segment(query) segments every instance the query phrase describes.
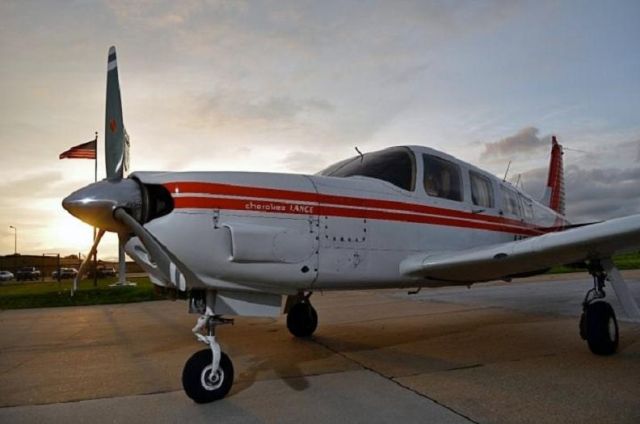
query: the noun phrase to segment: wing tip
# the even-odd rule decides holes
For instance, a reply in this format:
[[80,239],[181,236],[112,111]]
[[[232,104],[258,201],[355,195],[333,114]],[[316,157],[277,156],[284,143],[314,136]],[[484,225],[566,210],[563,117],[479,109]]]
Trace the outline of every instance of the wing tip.
[[108,56],[108,71],[109,71],[116,68],[117,67],[117,63],[116,52],[115,46],[111,46],[109,49]]

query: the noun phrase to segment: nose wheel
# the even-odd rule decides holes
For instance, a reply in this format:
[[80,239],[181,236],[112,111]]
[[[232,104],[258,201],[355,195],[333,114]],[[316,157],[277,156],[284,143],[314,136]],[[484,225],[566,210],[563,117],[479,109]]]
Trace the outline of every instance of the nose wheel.
[[193,354],[185,364],[182,375],[182,382],[185,392],[191,399],[197,403],[206,403],[221,399],[225,397],[229,391],[232,385],[234,376],[234,370],[233,365],[227,354],[220,352],[220,356],[219,365],[214,373],[212,362],[213,357],[211,349],[204,349]]
[[234,380],[234,370],[232,362],[228,355],[222,351],[216,339],[215,330],[218,325],[233,323],[233,321],[214,314],[207,304],[204,314],[199,317],[196,325],[192,330],[197,339],[207,345],[207,349],[200,350],[191,356],[184,365],[182,376],[182,385],[187,396],[197,403],[207,403],[224,398],[230,390]]

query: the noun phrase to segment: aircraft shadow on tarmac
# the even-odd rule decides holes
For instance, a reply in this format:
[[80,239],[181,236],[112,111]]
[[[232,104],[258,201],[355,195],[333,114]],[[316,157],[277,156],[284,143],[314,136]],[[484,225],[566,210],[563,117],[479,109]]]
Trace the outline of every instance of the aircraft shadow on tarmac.
[[[423,314],[324,324],[320,326],[316,335],[308,339],[287,338],[286,330],[277,329],[281,322],[267,323],[267,334],[278,333],[281,355],[257,349],[250,353],[230,340],[226,347],[238,357],[245,355],[232,393],[241,392],[270,373],[298,392],[310,387],[306,376],[343,371],[348,367],[352,369],[368,369],[388,378],[393,378],[433,372],[449,371],[482,366],[493,363],[516,361],[575,353],[588,362],[602,360],[585,352],[583,342],[576,333],[575,318],[514,312],[491,307],[471,308],[441,314],[428,312],[435,304],[421,303]],[[620,350],[623,355],[625,348],[640,339],[640,327],[620,323],[625,329],[625,337],[621,339]],[[256,320],[252,320],[256,330],[265,333],[265,328]],[[237,327],[245,325],[239,322]]]

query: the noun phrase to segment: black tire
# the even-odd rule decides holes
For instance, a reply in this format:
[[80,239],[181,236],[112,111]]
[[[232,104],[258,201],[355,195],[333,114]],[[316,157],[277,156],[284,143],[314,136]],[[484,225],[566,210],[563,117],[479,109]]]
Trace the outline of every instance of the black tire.
[[591,303],[586,307],[581,320],[581,333],[588,343],[590,349],[594,354],[601,355],[612,355],[617,351],[619,339],[618,326],[614,310],[609,303],[602,301],[597,301]]
[[228,356],[222,351],[217,375],[221,380],[210,381],[208,378],[211,373],[212,354],[211,349],[204,349],[193,354],[187,361],[184,367],[182,377],[182,382],[185,393],[196,403],[207,403],[224,398],[229,391],[233,383],[234,371],[232,363]]
[[292,306],[287,315],[287,327],[291,334],[300,338],[310,337],[316,329],[318,324],[318,319],[317,312],[309,302],[300,302]]

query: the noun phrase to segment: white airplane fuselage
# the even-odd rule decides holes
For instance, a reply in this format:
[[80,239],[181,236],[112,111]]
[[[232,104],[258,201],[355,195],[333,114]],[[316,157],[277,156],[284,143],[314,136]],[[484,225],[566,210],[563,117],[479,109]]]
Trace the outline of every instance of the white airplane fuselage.
[[125,250],[149,275],[152,282],[188,299],[189,312],[200,315],[191,332],[208,347],[193,354],[183,367],[182,384],[186,394],[197,403],[213,402],[229,394],[234,378],[234,365],[217,340],[216,327],[233,322],[222,315],[253,316],[276,316],[284,311],[289,332],[296,337],[312,337],[318,325],[318,315],[309,298],[314,291],[457,285],[532,274],[556,265],[582,264],[593,277],[593,286],[583,298],[579,333],[596,355],[612,355],[618,348],[618,329],[614,309],[605,300],[605,281],[613,286],[626,313],[640,322],[640,310],[611,258],[616,253],[640,248],[640,214],[569,228],[564,217],[565,201],[562,148],[553,135],[549,171],[544,199],[539,203],[507,182],[445,153],[419,146],[394,147],[346,159],[314,175],[242,172],[137,172],[126,177],[129,140],[123,121],[116,51],[113,45],[108,51],[105,126],[105,164],[107,178],[74,191],[63,199],[62,206],[77,218],[99,229],[92,247],[73,282],[76,288],[106,231],[119,234],[121,279],[124,284]]
[[[318,175],[242,172],[193,172],[165,173],[141,172],[130,175],[142,183],[162,186],[172,196],[173,210],[145,224],[145,228],[192,271],[207,288],[256,291],[278,294],[293,294],[302,290],[325,290],[447,285],[456,283],[408,277],[400,272],[400,262],[414,254],[431,251],[440,253],[517,240],[557,229],[560,216],[491,174],[443,153],[424,147],[402,147],[415,157],[412,190],[406,190],[381,179],[358,176],[343,178]],[[438,157],[457,165],[461,178],[461,201],[428,195],[425,188],[423,154]],[[148,271],[156,285],[171,285],[177,281],[166,282],[153,268],[137,238],[132,238],[126,246],[127,252]],[[484,177],[492,186],[492,206],[480,207],[473,202],[470,173]],[[517,206],[506,207],[508,192],[516,196]]]

